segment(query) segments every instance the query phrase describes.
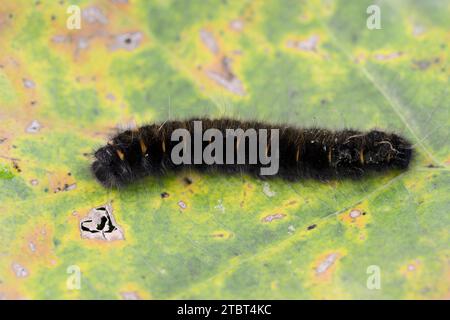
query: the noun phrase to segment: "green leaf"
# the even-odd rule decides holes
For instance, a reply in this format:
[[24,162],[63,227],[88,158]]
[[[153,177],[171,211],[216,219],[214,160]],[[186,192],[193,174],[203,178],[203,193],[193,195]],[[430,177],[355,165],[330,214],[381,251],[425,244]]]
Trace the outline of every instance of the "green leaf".
[[[208,298],[326,299],[335,298],[447,298],[450,291],[449,274],[450,179],[448,30],[450,9],[446,1],[376,1],[381,11],[381,29],[368,30],[366,9],[374,1],[131,1],[125,3],[106,1],[73,1],[86,11],[79,30],[67,30],[67,4],[54,1],[2,1],[0,10],[0,297],[45,299]],[[409,171],[372,177],[359,181],[261,181],[245,175],[229,176],[188,172],[159,179],[151,177],[122,190],[105,190],[90,175],[91,152],[106,142],[118,125],[145,123],[192,116],[225,116],[287,123],[301,127],[316,126],[338,129],[349,127],[368,130],[375,127],[403,134],[414,142],[416,155]],[[83,238],[79,225],[92,209],[109,203],[125,239],[111,241]]]

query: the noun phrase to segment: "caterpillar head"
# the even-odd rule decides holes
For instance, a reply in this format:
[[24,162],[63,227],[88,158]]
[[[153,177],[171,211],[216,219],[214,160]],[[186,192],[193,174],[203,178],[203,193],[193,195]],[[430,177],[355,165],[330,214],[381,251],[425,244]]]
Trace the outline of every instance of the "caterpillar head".
[[123,152],[118,147],[111,145],[107,145],[97,150],[94,155],[95,159],[91,167],[92,172],[98,181],[104,186],[109,188],[121,186],[132,180],[133,177],[131,169],[127,161],[125,161]]
[[407,168],[412,157],[412,148],[411,143],[404,138],[392,133],[387,133],[375,130],[372,130],[366,136],[366,141],[367,147],[364,151],[364,161],[368,164],[380,169],[386,168],[405,169]]

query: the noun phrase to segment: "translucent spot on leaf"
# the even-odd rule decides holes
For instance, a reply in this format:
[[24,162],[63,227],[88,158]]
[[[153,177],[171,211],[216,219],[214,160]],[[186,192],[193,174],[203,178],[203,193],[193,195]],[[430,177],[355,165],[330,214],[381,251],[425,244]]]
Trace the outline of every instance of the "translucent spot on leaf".
[[68,36],[62,35],[56,35],[52,37],[52,41],[55,43],[61,43],[70,42],[70,38]]
[[225,207],[223,205],[223,201],[220,199],[217,201],[218,203],[214,208],[218,210],[223,213],[225,212]]
[[94,23],[107,24],[108,22],[107,18],[106,17],[99,8],[92,6],[93,7],[88,7],[82,10],[82,17],[87,23],[94,24]]
[[186,209],[187,207],[186,203],[180,200],[178,203],[179,207],[182,209]]
[[263,185],[263,190],[264,194],[268,196],[268,197],[272,197],[276,195],[276,192],[275,192],[270,189],[270,186],[266,181]]
[[206,30],[202,29],[201,31],[200,29],[200,37],[202,41],[205,45],[212,53],[216,54],[219,52],[219,48],[217,43],[212,33]]
[[235,31],[242,31],[244,27],[244,22],[240,19],[235,19],[230,22],[230,28]]
[[116,222],[113,215],[113,209],[110,203],[102,206],[91,209],[86,217],[81,220],[79,225],[81,233],[82,238],[102,240],[110,241],[117,240],[124,240],[124,235],[122,229]]
[[336,253],[331,253],[320,263],[316,269],[316,273],[319,274],[321,274],[328,270],[334,263],[338,257],[338,254]]
[[130,51],[136,49],[140,44],[143,38],[143,34],[140,32],[128,32],[130,33],[126,33],[115,36],[114,41],[114,42],[111,47],[111,50],[124,49]]
[[36,179],[32,179],[31,181],[30,179],[30,184],[33,186],[37,186],[39,183],[40,182]]
[[281,213],[277,213],[275,214],[269,215],[263,218],[262,221],[265,222],[272,222],[272,221],[281,219],[285,217],[286,215]]
[[350,217],[354,219],[355,218],[359,217],[361,215],[361,211],[360,210],[354,209],[355,210],[351,210],[349,214]]
[[35,82],[29,79],[25,79],[24,77],[23,81],[23,84],[25,88],[30,89],[35,88]]
[[21,265],[19,263],[13,262],[12,264],[12,268],[16,276],[16,277],[21,278],[27,277],[29,273],[28,272],[26,268],[25,268]]
[[393,52],[391,53],[383,54],[379,53],[374,55],[375,59],[382,61],[386,61],[394,59],[399,57],[403,55],[403,52]]
[[413,63],[415,67],[421,70],[425,70],[429,68],[431,64],[431,61],[425,60],[420,60],[416,61],[416,59]]
[[287,42],[287,46],[291,48],[293,48],[299,50],[311,52],[316,52],[317,50],[317,46],[319,42],[319,38],[317,35],[313,35],[308,38],[308,39],[301,41],[297,41],[291,40]]
[[30,241],[29,243],[29,247],[32,252],[35,252],[36,251],[36,247],[34,243]]
[[39,132],[41,128],[41,124],[36,120],[34,120],[27,126],[26,131],[28,133],[35,133]]
[[419,24],[414,24],[413,27],[413,35],[415,36],[419,36],[425,33],[426,29],[423,25]]
[[121,292],[120,294],[124,300],[139,300],[141,299],[137,293],[135,292]]
[[243,96],[245,95],[245,91],[242,83],[234,74],[231,69],[231,59],[224,57],[221,61],[220,66],[215,68],[214,70],[206,70],[205,72],[208,77],[231,92],[238,95]]

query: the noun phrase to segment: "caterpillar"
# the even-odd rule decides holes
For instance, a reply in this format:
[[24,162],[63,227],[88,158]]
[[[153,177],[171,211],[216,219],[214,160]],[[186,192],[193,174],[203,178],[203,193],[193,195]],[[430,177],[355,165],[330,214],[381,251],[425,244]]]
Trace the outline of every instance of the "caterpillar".
[[[381,172],[389,170],[406,170],[411,160],[413,149],[411,143],[400,135],[376,130],[365,132],[347,129],[339,131],[317,128],[301,128],[285,125],[277,125],[253,121],[242,121],[231,119],[217,119],[195,118],[184,121],[168,121],[161,123],[146,125],[133,130],[126,130],[117,134],[104,146],[95,151],[91,170],[96,179],[105,187],[120,187],[149,175],[159,176],[171,171],[187,168],[203,171],[210,171],[230,173],[244,172],[264,178],[263,169],[268,167],[268,158],[277,161],[276,172],[268,174],[291,180],[304,179],[318,179],[323,181],[338,178],[359,178],[372,172]],[[200,159],[208,152],[213,159]],[[199,129],[201,137],[194,138]],[[174,134],[181,130],[185,134]],[[259,140],[255,147],[255,139]],[[189,139],[187,135],[195,136]]]

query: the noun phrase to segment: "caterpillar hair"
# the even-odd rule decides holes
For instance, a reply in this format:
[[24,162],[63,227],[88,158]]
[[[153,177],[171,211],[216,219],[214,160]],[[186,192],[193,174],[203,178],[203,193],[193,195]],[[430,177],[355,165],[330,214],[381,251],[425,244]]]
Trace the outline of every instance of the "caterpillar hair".
[[[228,173],[239,172],[247,172],[261,177],[260,170],[264,165],[259,159],[254,164],[247,161],[242,164],[225,164],[226,151],[222,155],[224,161],[211,164],[201,163],[186,163],[176,164],[171,158],[172,150],[181,141],[172,141],[171,136],[175,129],[184,129],[193,134],[195,121],[201,121],[203,131],[213,128],[219,130],[223,135],[223,145],[225,145],[226,129],[254,129],[259,136],[259,129],[279,129],[278,143],[279,167],[276,175],[291,180],[311,178],[322,180],[341,178],[358,178],[373,172],[383,172],[389,170],[406,170],[411,160],[413,149],[410,142],[397,134],[374,130],[367,132],[352,130],[331,131],[327,129],[315,128],[303,129],[285,125],[272,125],[267,123],[229,119],[206,119],[200,118],[183,121],[167,121],[161,124],[154,124],[143,126],[134,130],[126,130],[116,135],[107,144],[96,151],[91,168],[96,179],[105,187],[119,187],[149,175],[163,175],[168,171],[189,168],[201,171],[219,171]],[[250,158],[249,138],[240,142],[235,140],[235,146],[241,143],[245,143],[246,161]],[[211,139],[201,142],[202,151],[211,143]],[[267,155],[272,153],[270,143],[265,151]],[[194,139],[190,139],[190,150],[194,150]]]

